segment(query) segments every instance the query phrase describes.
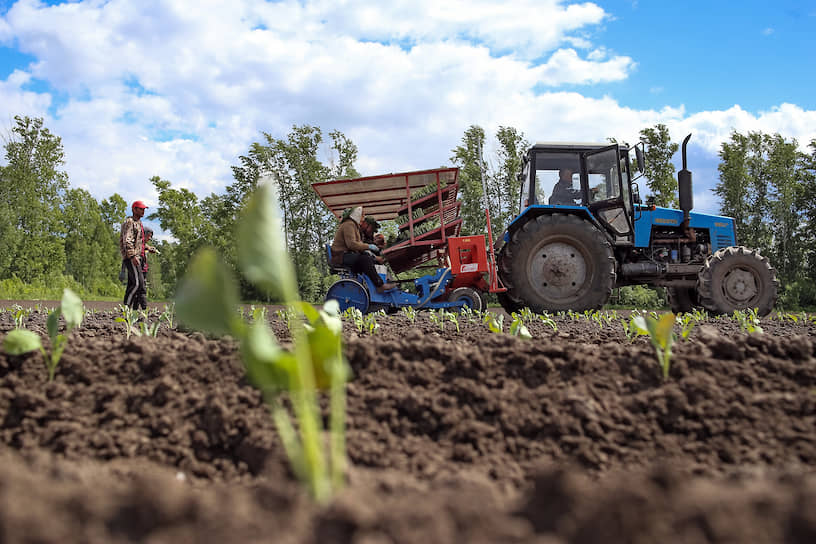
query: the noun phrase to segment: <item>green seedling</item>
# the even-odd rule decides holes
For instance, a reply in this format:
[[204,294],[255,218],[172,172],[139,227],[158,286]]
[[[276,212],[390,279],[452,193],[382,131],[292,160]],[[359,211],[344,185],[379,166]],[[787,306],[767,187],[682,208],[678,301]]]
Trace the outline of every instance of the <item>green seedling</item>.
[[119,309],[122,315],[116,318],[115,322],[125,323],[126,337],[129,341],[132,332],[136,330],[134,326],[137,319],[137,312],[131,307],[120,304]]
[[370,313],[365,315],[363,321],[364,327],[367,331],[368,335],[372,335],[381,327],[377,322],[377,315],[385,315],[378,312],[374,313]]
[[535,314],[529,307],[525,307],[518,311],[518,316],[526,323],[531,323],[535,318]]
[[490,312],[484,312],[483,317],[483,322],[487,325],[489,330],[493,333],[503,333],[503,328],[504,314],[499,314],[497,315]]
[[552,317],[546,312],[545,312],[539,316],[540,321],[544,324],[549,326],[555,331],[557,331],[557,327],[556,323]]
[[638,329],[639,333],[648,335],[655,350],[664,380],[668,379],[670,367],[671,351],[672,345],[675,339],[675,334],[673,331],[673,327],[676,321],[676,316],[672,313],[667,313],[656,319],[651,316],[633,316],[633,323]]
[[417,313],[413,307],[409,306],[401,308],[401,313],[412,323],[414,323],[416,318]]
[[685,341],[689,336],[692,329],[693,329],[697,322],[695,319],[693,314],[689,313],[683,313],[679,318],[680,323],[681,327],[681,338]]
[[159,320],[149,325],[145,321],[139,322],[139,331],[138,335],[141,336],[153,337],[157,337],[160,324]]
[[444,331],[445,322],[444,317],[445,312],[444,309],[440,309],[438,314],[435,310],[430,310],[429,314],[429,318],[431,322],[439,326],[441,331]]
[[532,337],[520,316],[513,314],[514,318],[510,326],[509,332],[513,336],[517,336],[524,339],[531,339]]
[[362,312],[358,309],[353,307],[349,307],[343,314],[344,319],[351,320],[358,332],[358,333],[362,334],[365,326],[365,321]]
[[448,321],[449,321],[455,325],[456,331],[459,334],[460,330],[457,313],[455,312],[446,312],[448,313],[444,314]]
[[738,322],[741,331],[746,332],[750,334],[755,333],[762,333],[764,332],[760,324],[760,320],[757,314],[757,309],[749,309],[744,311],[735,310],[732,315],[734,321]]
[[24,325],[23,323],[27,313],[20,305],[14,304],[11,309],[14,322],[15,326],[15,329],[24,329]]
[[164,307],[164,311],[160,314],[159,319],[160,322],[165,322],[168,329],[173,329],[175,325],[174,321],[175,319],[175,304],[171,304],[170,306],[166,305]]
[[[16,329],[9,332],[6,336],[3,343],[4,351],[11,355],[20,355],[38,349],[40,350],[44,358],[48,372],[49,381],[53,380],[56,369],[66,346],[67,340],[72,330],[81,324],[84,313],[82,301],[74,292],[66,288],[63,293],[60,306],[49,314],[47,321],[47,329],[51,344],[51,355],[47,354],[39,336],[34,332],[23,329]],[[63,335],[59,333],[59,319],[61,315],[64,319],[66,327]]]
[[[258,320],[248,324],[237,316],[238,288],[231,271],[210,247],[201,250],[193,258],[179,287],[176,301],[179,320],[194,328],[218,335],[230,334],[239,342],[241,354],[249,379],[263,394],[294,472],[319,502],[326,502],[344,483],[346,462],[345,451],[345,385],[350,372],[342,354],[342,324],[337,301],[327,301],[321,310],[298,300],[294,269],[286,249],[277,200],[270,182],[260,184],[249,200],[238,224],[237,261],[243,276],[272,299],[281,301],[297,310],[298,318],[289,321],[293,349],[287,350],[279,346],[267,322]],[[329,389],[329,427],[328,456],[325,450],[323,425],[318,402],[318,390]],[[292,408],[291,414],[282,400],[287,394]]]

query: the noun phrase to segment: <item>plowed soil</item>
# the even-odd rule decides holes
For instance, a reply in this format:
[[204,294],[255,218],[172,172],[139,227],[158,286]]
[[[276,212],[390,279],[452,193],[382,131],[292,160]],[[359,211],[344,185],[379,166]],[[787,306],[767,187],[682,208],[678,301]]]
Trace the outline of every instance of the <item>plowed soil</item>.
[[[161,326],[158,337],[127,337],[113,310],[91,313],[72,334],[54,380],[49,384],[42,354],[0,355],[0,542],[206,542],[407,543],[509,542],[513,543],[668,542],[816,542],[816,326],[809,321],[762,320],[763,333],[747,334],[730,318],[706,320],[675,345],[669,380],[663,380],[647,338],[626,339],[619,322],[602,324],[585,319],[556,318],[557,330],[541,322],[529,323],[532,340],[491,333],[479,322],[433,323],[425,312],[412,321],[400,314],[378,319],[380,328],[371,336],[345,323],[345,353],[355,376],[348,385],[348,486],[326,507],[314,504],[295,481],[260,393],[247,383],[234,341]],[[23,325],[45,336],[45,313],[34,311]],[[290,341],[284,323],[271,311],[268,318],[282,344]],[[15,326],[10,312],[0,313],[0,338]]]

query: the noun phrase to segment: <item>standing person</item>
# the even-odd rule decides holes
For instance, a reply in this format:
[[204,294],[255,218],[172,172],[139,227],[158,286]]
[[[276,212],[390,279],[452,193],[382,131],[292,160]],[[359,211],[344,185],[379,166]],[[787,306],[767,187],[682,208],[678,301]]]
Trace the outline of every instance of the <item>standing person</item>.
[[123,304],[133,309],[146,309],[146,288],[141,258],[145,250],[144,228],[141,221],[147,207],[143,201],[135,201],[132,205],[132,216],[127,218],[122,225],[120,235],[120,251],[127,274],[128,279]]
[[143,227],[144,238],[144,242],[143,246],[144,248],[140,255],[142,272],[145,282],[145,301],[139,305],[146,309],[146,295],[148,280],[148,273],[149,265],[147,257],[147,252],[159,254],[158,248],[148,245],[153,236],[153,230],[149,227]]
[[376,286],[378,292],[383,292],[396,288],[396,283],[384,283],[374,267],[375,261],[374,257],[365,251],[379,252],[379,248],[373,243],[368,244],[362,241],[360,226],[363,220],[363,207],[355,207],[342,219],[336,232],[334,240],[331,246],[332,258],[332,264],[339,266],[348,266],[353,272],[366,274]]

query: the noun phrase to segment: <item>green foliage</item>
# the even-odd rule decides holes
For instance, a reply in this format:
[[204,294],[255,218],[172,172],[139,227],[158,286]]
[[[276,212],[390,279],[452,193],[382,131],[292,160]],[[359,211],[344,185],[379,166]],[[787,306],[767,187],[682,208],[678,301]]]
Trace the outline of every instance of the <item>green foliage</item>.
[[13,126],[4,147],[7,165],[0,167],[0,261],[0,278],[17,277],[26,283],[56,272],[63,272],[65,265],[65,250],[62,236],[64,232],[61,220],[63,199],[62,193],[68,186],[66,173],[60,169],[65,162],[61,139],[44,127],[42,118],[34,118],[15,116]]
[[735,310],[732,315],[733,320],[737,322],[740,326],[740,331],[750,333],[762,333],[764,332],[760,324],[760,320],[757,314],[757,309],[748,309],[743,311]]
[[138,317],[136,311],[130,307],[120,303],[119,308],[122,315],[116,318],[115,322],[124,323],[125,327],[126,338],[129,340],[132,333],[135,329],[134,326]]
[[662,375],[664,380],[668,378],[670,367],[670,362],[672,353],[671,349],[676,336],[673,331],[673,327],[676,321],[676,316],[672,313],[667,313],[658,318],[650,316],[634,315],[633,320],[634,326],[637,327],[639,334],[648,334],[657,356],[659,364],[662,370]]
[[414,323],[417,314],[415,309],[410,306],[405,307],[401,308],[401,313],[412,323]]
[[512,336],[517,336],[523,339],[531,339],[532,337],[524,323],[523,319],[515,314],[512,315],[513,319],[511,323],[509,331]]
[[[65,289],[61,299],[61,305],[49,314],[47,320],[47,329],[51,344],[51,356],[47,354],[37,334],[23,329],[16,329],[8,333],[4,340],[4,350],[11,355],[20,355],[40,348],[48,371],[49,381],[53,380],[58,365],[67,343],[68,336],[72,330],[81,324],[84,314],[83,304],[80,298],[69,289]],[[59,323],[60,315],[65,322],[65,329],[64,334],[59,333]]]
[[675,168],[672,162],[673,155],[677,152],[679,145],[671,141],[668,129],[665,124],[658,124],[651,128],[646,128],[640,131],[640,139],[646,143],[645,150],[645,164],[644,175],[648,179],[647,185],[655,198],[656,205],[675,209],[679,206],[677,193],[678,183],[675,177]]
[[489,312],[484,312],[483,317],[483,322],[487,325],[489,330],[493,333],[503,333],[504,314],[496,314]]
[[[176,303],[179,319],[192,327],[218,334],[229,333],[240,342],[242,357],[250,380],[263,392],[272,412],[272,416],[294,471],[317,500],[323,502],[342,486],[345,472],[345,385],[349,371],[342,354],[342,325],[336,300],[327,302],[322,311],[297,300],[297,291],[293,268],[286,252],[277,215],[278,204],[271,185],[263,184],[251,195],[238,226],[240,232],[255,238],[240,240],[237,257],[243,274],[271,295],[280,297],[303,317],[289,320],[294,351],[287,351],[278,345],[266,321],[256,320],[247,326],[237,313],[238,287],[228,269],[211,248],[202,249],[194,257],[178,291]],[[322,421],[316,395],[318,388],[328,388],[330,392],[330,427],[328,464],[324,453]],[[282,393],[289,393],[297,427],[280,399]]]
[[633,286],[625,286],[618,289],[617,305],[627,308],[645,309],[660,308],[664,306],[662,294],[653,288],[642,285],[637,285]]
[[350,307],[345,310],[343,314],[343,318],[352,322],[354,326],[361,335],[365,327],[365,320],[361,311],[358,308]]

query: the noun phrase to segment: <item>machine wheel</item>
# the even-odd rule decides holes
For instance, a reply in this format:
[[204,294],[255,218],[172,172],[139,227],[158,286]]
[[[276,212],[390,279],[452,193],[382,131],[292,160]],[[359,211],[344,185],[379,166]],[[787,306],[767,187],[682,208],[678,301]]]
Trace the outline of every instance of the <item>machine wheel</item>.
[[668,287],[666,290],[669,304],[672,312],[676,313],[684,313],[691,312],[695,306],[699,305],[697,292],[696,289],[688,287]]
[[496,293],[499,302],[503,308],[508,314],[512,314],[513,312],[517,312],[523,308],[524,306],[519,303],[515,302],[506,292]]
[[464,299],[465,301],[465,306],[474,311],[484,311],[486,308],[486,304],[484,304],[484,300],[478,290],[468,287],[460,287],[452,291],[448,298],[449,303],[450,302],[458,301]]
[[600,308],[608,301],[616,281],[615,260],[611,245],[601,232],[588,221],[574,215],[555,214],[540,216],[528,222],[515,232],[509,244],[504,249],[501,269],[504,284],[508,287],[507,295],[511,302],[518,301],[520,307],[526,306],[535,312],[573,310],[577,311]]
[[718,314],[731,313],[736,310],[756,309],[759,316],[764,316],[770,313],[776,301],[778,284],[775,271],[766,258],[760,255],[757,251],[740,246],[720,249],[708,258],[698,275],[698,290],[701,304],[709,311]]
[[357,308],[364,314],[368,311],[370,302],[370,297],[364,285],[357,281],[352,279],[340,279],[331,286],[328,291],[326,296],[326,300],[334,299],[339,303],[340,311],[343,312],[349,308]]

